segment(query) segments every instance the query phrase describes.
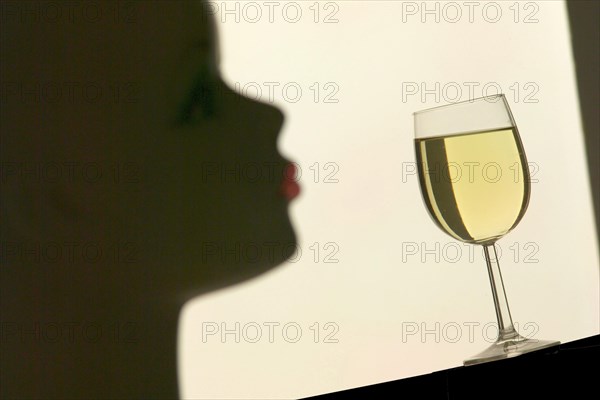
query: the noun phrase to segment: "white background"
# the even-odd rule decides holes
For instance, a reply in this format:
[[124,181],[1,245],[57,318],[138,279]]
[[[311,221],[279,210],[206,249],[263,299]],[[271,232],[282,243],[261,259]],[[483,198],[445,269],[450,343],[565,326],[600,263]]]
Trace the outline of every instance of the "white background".
[[[262,101],[274,101],[288,116],[279,143],[282,152],[301,164],[303,193],[289,209],[300,240],[301,257],[255,280],[190,302],[180,321],[179,363],[182,394],[185,398],[296,398],[403,378],[461,365],[464,359],[484,349],[493,338],[495,317],[486,268],[480,250],[455,241],[434,226],[422,202],[416,176],[410,174],[414,160],[412,112],[458,100],[469,100],[469,84],[475,97],[495,93],[498,86],[506,94],[519,128],[529,161],[536,165],[530,208],[517,228],[499,242],[504,254],[500,261],[513,318],[524,335],[567,342],[599,333],[599,263],[565,3],[558,1],[478,3],[471,16],[465,2],[447,3],[426,2],[431,11],[438,7],[439,23],[435,14],[423,14],[422,2],[376,1],[299,2],[284,9],[286,2],[277,2],[269,23],[269,9],[265,2],[217,2],[223,76],[231,85],[255,82],[262,87]],[[203,336],[208,325],[234,329],[239,322],[239,344],[233,334]],[[407,91],[423,83],[430,92],[425,98]],[[336,263],[323,262],[336,248],[324,246],[332,241],[337,247]],[[325,183],[325,175],[333,171],[338,183]],[[266,82],[278,82],[271,100]],[[262,328],[262,337],[253,344],[256,332],[254,322]],[[324,103],[324,96],[339,89],[330,99],[338,103]],[[268,322],[278,323],[270,340]],[[335,163],[338,169],[324,169],[325,163]],[[315,81],[319,87],[319,99],[315,99]],[[315,174],[314,163],[319,163],[319,178]],[[294,24],[297,8],[303,13]],[[302,88],[298,99],[293,86]],[[223,15],[223,8],[236,11]],[[486,82],[490,92],[481,92]],[[457,99],[456,86],[463,90]],[[257,5],[263,15],[257,19]],[[407,329],[419,329],[410,336]],[[248,94],[258,94],[249,86]],[[296,326],[303,330],[297,338]]]

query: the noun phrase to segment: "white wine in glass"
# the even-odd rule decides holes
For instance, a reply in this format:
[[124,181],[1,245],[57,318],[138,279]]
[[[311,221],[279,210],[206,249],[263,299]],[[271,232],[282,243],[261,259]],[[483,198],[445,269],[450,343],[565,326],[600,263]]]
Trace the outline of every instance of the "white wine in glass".
[[498,262],[495,243],[517,225],[527,209],[530,193],[529,171],[525,154],[514,119],[504,95],[494,95],[419,111],[414,114],[415,130],[415,145],[421,192],[430,215],[440,228],[455,239],[468,243],[483,245],[498,322],[499,335],[495,343],[481,353],[464,361],[465,366],[511,357],[560,344],[558,341],[547,341],[525,338],[518,334],[513,325]]

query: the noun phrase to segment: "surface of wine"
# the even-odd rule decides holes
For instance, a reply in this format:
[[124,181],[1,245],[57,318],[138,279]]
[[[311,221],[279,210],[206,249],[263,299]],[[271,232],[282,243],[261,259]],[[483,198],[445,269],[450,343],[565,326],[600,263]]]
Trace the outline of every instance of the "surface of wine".
[[521,219],[527,207],[530,189],[529,176],[526,160],[519,135],[515,128],[509,127],[498,130],[428,138],[415,140],[421,191],[430,214],[439,227],[455,238],[470,243],[492,243],[510,231]]

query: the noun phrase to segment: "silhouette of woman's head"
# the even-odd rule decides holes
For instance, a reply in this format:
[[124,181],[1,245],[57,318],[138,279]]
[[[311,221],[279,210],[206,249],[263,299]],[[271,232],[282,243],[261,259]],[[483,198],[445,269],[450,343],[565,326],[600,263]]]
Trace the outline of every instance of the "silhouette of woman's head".
[[[294,249],[294,235],[287,216],[287,201],[280,191],[286,163],[275,147],[283,119],[280,110],[239,96],[224,85],[219,76],[215,36],[202,2],[135,2],[133,14],[118,20],[112,15],[91,21],[74,12],[74,21],[32,23],[15,16],[3,41],[2,76],[5,88],[2,111],[4,179],[8,190],[3,195],[3,224],[22,235],[24,240],[40,241],[62,239],[96,242],[103,252],[118,241],[126,244],[132,268],[140,268],[138,279],[152,279],[154,287],[164,282],[191,295],[247,278],[282,262]],[[118,279],[108,267],[109,279]]]
[[[286,179],[288,161],[277,151],[277,140],[284,118],[278,109],[237,95],[222,82],[218,69],[219,60],[213,24],[201,1],[145,1],[137,2],[94,2],[97,12],[91,13],[86,2],[68,9],[53,1],[52,11],[42,2],[35,5],[14,2],[3,4],[1,73],[2,87],[1,127],[2,191],[2,297],[3,321],[26,327],[35,321],[40,323],[91,320],[100,325],[127,319],[137,326],[136,345],[115,349],[110,341],[91,348],[69,344],[49,344],[42,340],[3,342],[2,385],[6,394],[28,380],[35,384],[19,386],[39,395],[63,394],[64,387],[73,395],[172,395],[173,380],[155,372],[161,367],[174,370],[174,342],[157,351],[157,343],[174,340],[178,309],[193,296],[251,278],[283,262],[295,250],[295,236],[287,214],[288,201],[297,188]],[[32,358],[58,362],[69,370],[49,370],[19,361],[20,351],[33,352]],[[96,377],[77,370],[84,361],[105,375]],[[117,391],[124,373],[130,383]],[[107,367],[106,353],[119,367]],[[146,371],[136,380],[131,368]],[[146,357],[150,348],[154,354],[151,362]]]

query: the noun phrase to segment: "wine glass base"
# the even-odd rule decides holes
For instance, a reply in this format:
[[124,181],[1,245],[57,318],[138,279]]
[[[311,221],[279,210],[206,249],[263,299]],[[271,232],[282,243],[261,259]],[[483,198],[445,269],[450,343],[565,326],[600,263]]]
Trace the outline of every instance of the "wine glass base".
[[466,366],[479,364],[514,357],[534,351],[552,347],[559,345],[560,341],[528,339],[519,336],[507,339],[500,339],[482,352],[468,359],[464,360],[463,365]]

